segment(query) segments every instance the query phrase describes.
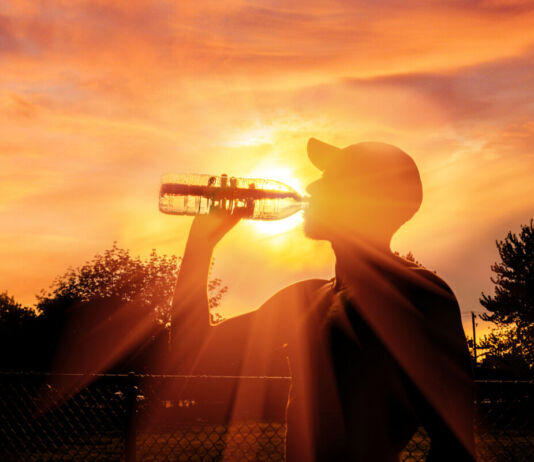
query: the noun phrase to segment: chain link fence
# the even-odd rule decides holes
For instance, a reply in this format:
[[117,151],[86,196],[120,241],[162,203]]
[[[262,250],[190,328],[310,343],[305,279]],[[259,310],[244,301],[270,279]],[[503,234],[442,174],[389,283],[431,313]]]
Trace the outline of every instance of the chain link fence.
[[[245,377],[122,375],[91,375],[67,374],[57,375],[0,373],[0,461],[25,461],[216,461],[220,460],[283,461],[285,440],[284,411],[289,382],[287,377]],[[478,458],[482,461],[534,461],[534,382],[478,381],[476,434]],[[421,427],[402,453],[401,461],[424,461],[430,446],[429,438]],[[266,420],[260,421],[245,409],[236,417],[233,405],[238,382],[240,395],[263,396],[261,414]],[[66,395],[75,385],[79,391]]]

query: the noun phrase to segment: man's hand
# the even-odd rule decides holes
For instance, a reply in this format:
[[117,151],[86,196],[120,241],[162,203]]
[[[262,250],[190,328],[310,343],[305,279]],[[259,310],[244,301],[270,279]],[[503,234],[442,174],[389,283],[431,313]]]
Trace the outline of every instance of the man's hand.
[[197,215],[194,219],[190,230],[189,239],[195,241],[195,243],[204,243],[214,247],[241,219],[241,214],[239,213],[230,214],[223,210],[216,210],[206,215]]

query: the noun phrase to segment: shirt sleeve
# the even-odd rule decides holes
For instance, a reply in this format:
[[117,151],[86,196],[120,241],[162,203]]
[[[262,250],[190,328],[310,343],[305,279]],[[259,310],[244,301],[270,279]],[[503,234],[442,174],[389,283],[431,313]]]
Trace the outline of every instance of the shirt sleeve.
[[286,356],[284,347],[291,339],[295,321],[299,313],[308,306],[315,290],[325,284],[325,280],[309,280],[296,283],[283,289],[270,298],[257,310],[225,320],[212,326],[204,343],[198,363],[197,370],[208,373],[213,373],[235,375],[288,375]]

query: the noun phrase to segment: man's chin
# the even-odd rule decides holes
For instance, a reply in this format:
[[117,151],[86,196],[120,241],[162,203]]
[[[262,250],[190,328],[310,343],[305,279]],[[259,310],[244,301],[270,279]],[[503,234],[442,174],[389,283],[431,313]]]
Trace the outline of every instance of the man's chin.
[[315,223],[305,220],[303,228],[304,234],[309,238],[315,240],[328,240],[328,234],[323,227]]

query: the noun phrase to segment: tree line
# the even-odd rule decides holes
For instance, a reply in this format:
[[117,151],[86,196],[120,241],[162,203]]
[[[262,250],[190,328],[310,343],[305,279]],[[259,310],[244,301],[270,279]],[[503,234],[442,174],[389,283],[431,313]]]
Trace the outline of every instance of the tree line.
[[[55,279],[50,288],[37,296],[37,303],[31,308],[22,305],[6,292],[0,294],[0,371],[41,371],[59,370],[73,372],[99,371],[114,372],[153,372],[153,359],[168,349],[171,316],[170,309],[173,290],[181,260],[175,256],[158,255],[154,249],[147,259],[131,256],[128,250],[118,247],[115,242],[110,248],[78,268],[70,268],[62,275]],[[208,287],[211,305],[216,308],[227,289],[219,278],[210,279]],[[116,351],[118,344],[125,346],[121,351]]]
[[[128,250],[119,248],[115,242],[112,247],[78,268],[70,268],[55,280],[49,289],[40,293],[34,307],[23,306],[6,292],[0,293],[0,371],[47,371],[59,368],[71,372],[84,372],[84,368],[98,368],[108,372],[154,372],[154,359],[168,351],[171,317],[170,307],[174,285],[180,266],[180,259],[175,256],[158,255],[154,249],[147,259],[131,256]],[[487,311],[479,317],[495,326],[477,345],[481,359],[478,370],[484,377],[534,377],[534,228],[532,219],[529,225],[522,225],[519,234],[509,232],[505,239],[496,241],[500,260],[491,266],[494,294],[481,294],[480,303]],[[209,280],[209,294],[211,306],[216,308],[227,289],[219,278]],[[410,251],[405,258],[419,265]]]

